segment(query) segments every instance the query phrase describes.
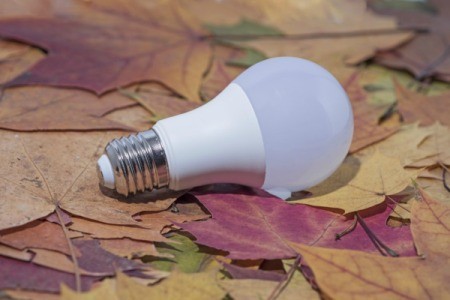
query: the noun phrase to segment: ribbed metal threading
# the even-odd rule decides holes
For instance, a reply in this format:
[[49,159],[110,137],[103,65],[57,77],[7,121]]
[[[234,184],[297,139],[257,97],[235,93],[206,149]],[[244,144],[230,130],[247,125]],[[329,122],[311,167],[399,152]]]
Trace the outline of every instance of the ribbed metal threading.
[[123,137],[112,141],[106,146],[105,151],[113,167],[115,180],[115,188],[117,192],[123,195],[135,194],[139,192],[167,187],[169,184],[169,171],[166,156],[158,136],[153,130],[149,130],[127,137]]

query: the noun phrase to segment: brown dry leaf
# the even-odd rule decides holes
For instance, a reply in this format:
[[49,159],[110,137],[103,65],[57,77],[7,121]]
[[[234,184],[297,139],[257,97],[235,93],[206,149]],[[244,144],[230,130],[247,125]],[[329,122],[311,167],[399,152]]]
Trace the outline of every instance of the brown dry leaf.
[[156,84],[152,83],[150,84],[145,84],[137,86],[137,87],[121,91],[121,93],[139,104],[149,112],[152,116],[147,119],[154,123],[161,119],[184,113],[199,107],[199,104],[187,101],[172,94],[168,94],[166,90],[161,90]]
[[[281,56],[293,56],[300,57],[311,60],[321,65],[332,73],[343,84],[356,70],[355,64],[362,62],[372,57],[378,51],[384,49],[391,49],[411,39],[412,35],[408,33],[397,33],[395,34],[374,34],[358,35],[349,37],[335,36],[323,38],[306,39],[264,39],[245,42],[243,45],[254,48],[270,57]],[[300,20],[298,24],[303,24]]]
[[446,165],[450,166],[450,128],[442,125],[438,122],[428,128],[432,134],[419,146],[419,151],[421,151],[422,155],[421,157],[417,157],[412,160],[406,165],[412,167],[420,167],[439,166]]
[[19,131],[48,131],[71,130],[84,131],[109,129],[126,130],[134,130],[128,126],[102,117],[108,113],[115,110],[128,107],[135,105],[133,101],[115,92],[109,94],[99,98],[91,93],[77,90],[58,89],[47,87],[21,87],[7,89],[1,94],[0,111],[0,128]]
[[32,253],[31,253],[27,251],[18,250],[14,248],[0,244],[0,255],[12,258],[19,260],[26,261],[31,261],[33,256]]
[[398,104],[398,108],[405,122],[409,123],[418,121],[421,125],[431,125],[437,121],[442,123],[444,125],[450,126],[449,104],[450,92],[435,96],[428,96],[408,90],[396,81],[395,82],[395,88]]
[[184,222],[200,220],[205,219],[211,217],[207,214],[200,214],[188,215],[180,213],[175,213],[168,211],[160,211],[162,212],[150,213],[142,213],[137,216],[141,222],[141,226],[152,229],[161,231],[166,227],[172,225],[174,222],[179,224]]
[[[0,231],[0,243],[22,250],[29,248],[36,248],[57,251],[70,255],[70,250],[63,231],[60,225],[45,221],[44,222],[36,221],[17,228]],[[73,233],[70,233],[69,237],[72,238],[74,237]],[[75,233],[75,237],[79,235]]]
[[[450,262],[450,254],[448,250],[450,249],[450,206],[435,200],[422,190],[420,190],[421,201],[413,202],[411,214],[412,212],[411,222],[415,225],[411,227],[416,249],[419,255],[423,255],[427,258],[440,258],[447,266]],[[448,275],[450,278],[450,271],[447,270]]]
[[405,69],[413,73],[418,80],[420,80],[431,77],[446,81],[450,81],[450,46],[449,42],[450,36],[450,6],[448,0],[410,1],[403,2],[417,2],[409,4],[426,5],[429,9],[418,10],[414,9],[396,9],[396,5],[398,1],[384,1],[381,4],[379,0],[370,0],[371,6],[381,13],[396,17],[399,22],[399,27],[408,29],[415,28],[422,30],[415,39],[399,48],[386,52],[379,53],[376,58],[376,62],[392,68]]
[[2,142],[0,148],[3,160],[0,169],[0,192],[2,196],[0,200],[0,230],[25,224],[52,213],[57,206],[73,214],[107,223],[118,224],[140,225],[131,216],[142,211],[160,211],[168,208],[175,199],[158,200],[150,199],[147,194],[144,198],[127,199],[108,194],[104,194],[100,191],[96,169],[96,162],[106,142],[111,139],[112,134],[100,133],[16,133],[5,131],[0,131]]
[[418,172],[409,172],[405,171],[398,160],[384,155],[379,152],[375,152],[372,156],[359,161],[352,157],[347,158],[339,169],[329,178],[317,186],[310,189],[313,197],[295,201],[299,203],[315,206],[335,208],[342,209],[345,214],[365,209],[381,203],[385,200],[386,195],[393,195],[402,191],[410,184],[412,179],[416,178]]
[[[59,252],[43,249],[30,248],[25,250],[19,250],[6,246],[0,245],[0,255],[12,258],[23,261],[29,261],[34,263],[34,264],[50,268],[55,270],[62,271],[68,273],[74,273],[75,267],[71,259],[67,256]],[[87,275],[98,276],[105,275],[104,273],[100,273],[90,272],[78,267],[81,275]]]
[[291,245],[300,253],[314,273],[315,278],[321,290],[329,296],[336,299],[447,299],[450,295],[450,271],[446,267],[450,261],[450,254],[448,250],[450,246],[450,207],[432,199],[420,190],[422,200],[413,202],[411,228],[418,252],[424,256],[417,258],[397,258],[377,256],[358,251],[344,250],[336,250],[299,245]]
[[[113,225],[104,223],[100,223],[96,221],[90,221],[86,219],[76,217],[72,217],[73,222],[68,228],[75,231],[86,233],[97,239],[105,239],[128,238],[136,240],[145,241],[166,242],[171,241],[160,234],[161,229],[152,229],[133,226],[129,226]],[[141,225],[141,223],[137,223],[137,225]]]
[[43,52],[35,48],[22,44],[10,41],[0,40],[0,85],[11,80],[27,70],[33,65],[45,57]]
[[396,123],[389,125],[379,124],[379,118],[386,109],[385,107],[379,107],[371,105],[363,101],[352,101],[352,105],[354,116],[354,132],[351,146],[349,152],[352,153],[356,152],[368,146],[387,138],[397,132],[400,125]]
[[154,244],[149,242],[137,241],[131,239],[125,238],[121,238],[119,239],[102,239],[99,241],[102,248],[118,256],[125,257],[130,259],[135,258],[139,258],[144,256],[165,257],[171,258],[172,256],[168,254],[163,254],[158,252]]
[[2,21],[0,28],[0,35],[38,45],[48,50],[50,54],[24,74],[11,81],[9,85],[38,84],[78,87],[89,89],[101,93],[136,82],[152,80],[161,82],[183,96],[194,101],[199,101],[199,91],[202,77],[208,66],[211,55],[209,41],[205,38],[208,34],[195,18],[179,7],[176,2],[163,4],[134,1],[131,6],[129,1],[121,0],[78,1],[54,0],[49,4],[52,8],[52,16],[43,16],[8,18]]
[[[433,174],[433,178],[429,177],[420,177],[416,180],[419,186],[421,186],[427,194],[431,195],[433,199],[435,199],[443,203],[450,205],[450,192],[444,187],[443,180],[443,170],[440,168],[435,168],[429,171]],[[450,174],[446,173],[446,181],[448,185],[450,181]]]
[[314,272],[315,279],[322,291],[334,299],[444,299],[450,295],[450,290],[447,284],[450,279],[447,269],[435,264],[429,264],[426,260],[419,258],[400,258],[384,257],[351,250],[336,250],[307,246],[298,244],[296,248]]

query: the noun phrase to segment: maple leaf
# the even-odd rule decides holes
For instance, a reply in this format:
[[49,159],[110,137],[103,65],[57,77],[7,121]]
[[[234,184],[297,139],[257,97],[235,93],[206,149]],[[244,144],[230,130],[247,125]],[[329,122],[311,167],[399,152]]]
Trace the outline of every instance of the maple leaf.
[[95,167],[95,163],[100,153],[102,147],[112,136],[105,133],[42,133],[36,134],[1,131],[3,163],[0,169],[0,190],[2,194],[0,201],[0,229],[15,227],[49,215],[58,207],[76,215],[107,223],[119,224],[140,225],[131,216],[141,211],[159,211],[168,208],[175,199],[154,200],[135,198],[131,201],[103,194],[98,187],[98,180]]
[[365,209],[373,206],[382,203],[387,195],[394,195],[404,190],[417,175],[413,172],[408,172],[404,170],[399,160],[384,155],[379,152],[377,152],[360,162],[356,159],[352,157],[346,159],[339,169],[329,178],[317,186],[309,190],[313,195],[311,198],[295,201],[304,204],[325,207],[337,208],[343,210],[345,214]]
[[255,3],[242,0],[233,0],[225,2],[215,2],[206,0],[196,1],[183,0],[181,5],[196,15],[206,24],[217,24],[221,25],[238,23],[242,19],[246,19],[261,23],[271,27],[275,26],[284,33],[293,35],[355,32],[373,30],[384,30],[395,29],[397,26],[394,18],[378,15],[367,9],[365,1],[359,0],[357,1],[321,0],[303,3],[293,0],[285,0],[281,1],[273,0]]
[[[440,168],[435,168],[428,171],[431,173],[432,177],[425,177],[421,175],[417,178],[417,182],[428,194],[432,196],[432,198],[437,200],[441,202],[441,203],[445,203],[450,205],[450,200],[449,193],[443,183],[443,170]],[[448,173],[445,174],[445,179],[448,184],[450,177]]]
[[21,131],[75,130],[80,131],[105,129],[130,130],[134,130],[125,125],[102,117],[111,111],[132,106],[135,103],[129,99],[116,93],[109,94],[100,98],[87,92],[72,90],[68,90],[43,87],[23,87],[21,88],[12,88],[8,89],[2,93],[0,105],[0,128]]
[[385,52],[380,53],[375,57],[376,62],[392,68],[405,69],[411,72],[419,80],[429,77],[432,77],[449,82],[450,78],[450,45],[448,42],[450,35],[450,23],[449,19],[450,15],[450,11],[448,1],[444,0],[435,0],[429,1],[435,10],[431,13],[427,10],[421,11],[417,10],[397,9],[394,7],[377,7],[377,1],[369,1],[377,12],[397,17],[402,28],[415,28],[427,31],[418,35],[410,42],[398,48]]
[[167,93],[167,89],[162,89],[162,87],[153,83],[148,84],[142,84],[137,86],[137,87],[124,90],[121,90],[121,93],[139,104],[147,110],[152,116],[147,118],[154,123],[159,120],[190,111],[200,106],[199,104],[184,100],[172,94]]
[[149,80],[159,81],[185,97],[194,101],[199,101],[199,90],[202,77],[208,66],[211,54],[209,43],[205,38],[208,34],[187,12],[174,5],[165,4],[150,6],[135,1],[132,6],[126,1],[117,0],[113,1],[97,1],[93,3],[72,0],[64,5],[55,5],[54,17],[31,17],[9,19],[1,21],[0,36],[27,42],[44,48],[49,51],[49,55],[25,73],[11,81],[7,85],[39,84],[85,88],[100,94],[110,90],[137,82]]
[[377,143],[358,153],[365,155],[370,155],[377,151],[378,151],[384,155],[398,159],[401,163],[404,166],[418,159],[429,155],[429,152],[419,148],[422,143],[433,134],[429,127],[419,127],[417,123],[410,125],[406,125],[402,127],[393,135],[384,140]]
[[409,123],[419,121],[420,124],[425,125],[430,125],[438,121],[445,125],[450,125],[450,119],[448,113],[448,109],[450,93],[445,93],[441,95],[433,96],[428,96],[410,91],[395,81],[395,88],[398,104],[398,108],[405,122]]
[[[261,191],[251,191],[235,190],[219,191],[204,193],[194,193],[195,197],[211,212],[213,218],[202,222],[191,222],[178,225],[196,237],[196,242],[211,247],[229,252],[227,256],[232,259],[267,259],[290,258],[295,256],[295,252],[289,247],[290,242],[302,243],[336,248],[357,249],[374,252],[378,251],[361,227],[356,227],[353,232],[337,241],[335,235],[349,228],[352,223],[352,218],[348,219],[339,214],[305,205],[291,205],[271,195]],[[375,210],[361,212],[361,215],[379,236],[402,254],[410,256],[413,252],[410,233],[406,227],[395,232],[384,224],[391,210],[385,205],[379,207]]]
[[411,225],[418,251],[426,255],[421,258],[395,258],[376,256],[357,251],[350,251],[336,250],[313,247],[298,244],[293,245],[306,261],[313,271],[316,280],[321,290],[331,297],[338,299],[347,299],[351,298],[362,299],[372,298],[380,299],[384,298],[395,299],[444,299],[450,297],[450,289],[447,283],[450,279],[450,271],[442,266],[447,265],[450,259],[448,250],[450,246],[450,207],[434,200],[421,191],[422,201],[417,201],[413,203],[412,221]]
[[[364,35],[358,35],[346,37],[336,36],[317,38],[318,37],[310,38],[307,37],[295,39],[272,39],[268,38],[242,42],[240,44],[257,50],[263,53],[269,57],[284,56],[296,56],[311,60],[319,64],[328,70],[342,83],[356,71],[355,65],[369,59],[374,56],[376,52],[382,49],[389,49],[394,48],[412,38],[412,35],[408,33],[402,33],[381,35],[379,34],[373,35],[367,33]],[[333,47],[328,46],[332,43]]]
[[446,260],[448,264],[450,261],[450,257],[448,250],[450,247],[450,206],[442,203],[433,199],[425,191],[420,191],[421,201],[413,204],[411,214],[412,214],[411,221],[413,225],[411,229],[418,254],[427,257]]
[[414,167],[422,167],[437,166],[450,165],[450,128],[446,126],[443,126],[438,122],[428,128],[432,134],[418,147],[421,152],[421,156],[411,159],[407,166]]
[[222,299],[226,293],[218,286],[216,276],[217,271],[213,271],[190,274],[186,274],[175,271],[166,279],[157,285],[148,287],[140,284],[136,282],[122,273],[118,273],[115,282],[111,281],[103,281],[98,287],[87,293],[82,294],[76,293],[63,286],[61,299],[66,300],[101,299],[110,299],[114,300],[125,299],[175,299],[173,300],[184,299],[190,300],[197,299]]

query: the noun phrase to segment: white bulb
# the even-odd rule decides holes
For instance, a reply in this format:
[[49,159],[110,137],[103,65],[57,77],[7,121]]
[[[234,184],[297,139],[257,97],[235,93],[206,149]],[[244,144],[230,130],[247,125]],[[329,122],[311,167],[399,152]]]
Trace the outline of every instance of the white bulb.
[[[139,139],[133,136],[117,141],[113,150],[106,151],[107,157],[99,160],[99,169],[105,186],[114,187],[123,194],[134,193],[139,190],[157,188],[165,185],[174,190],[181,190],[211,183],[234,183],[263,188],[286,199],[291,192],[308,188],[324,180],[336,170],[346,156],[351,142],[353,130],[353,117],[350,103],[344,90],[335,78],[327,71],[318,65],[306,60],[290,57],[280,57],[262,61],[243,72],[213,100],[190,112],[159,121],[152,129],[153,136],[146,136],[144,131]],[[143,153],[159,155],[160,163],[145,158]],[[127,187],[118,187],[118,181],[125,179]],[[165,184],[158,183],[162,176]],[[146,145],[147,141],[157,146]],[[130,165],[123,168],[124,163]]]

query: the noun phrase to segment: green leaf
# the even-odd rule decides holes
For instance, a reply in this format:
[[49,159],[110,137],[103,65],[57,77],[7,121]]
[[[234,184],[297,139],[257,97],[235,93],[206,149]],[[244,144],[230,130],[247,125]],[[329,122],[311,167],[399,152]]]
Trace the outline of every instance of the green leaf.
[[[200,247],[196,244],[188,237],[182,234],[174,233],[168,238],[176,243],[169,244],[161,243],[156,246],[158,252],[171,254],[175,257],[171,259],[159,259],[151,261],[150,265],[155,268],[164,271],[170,271],[175,268],[180,271],[186,273],[195,273],[204,269],[212,259],[213,256],[200,251]],[[143,259],[145,263],[150,260]]]

